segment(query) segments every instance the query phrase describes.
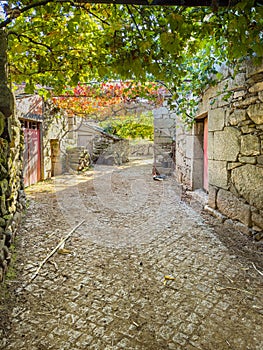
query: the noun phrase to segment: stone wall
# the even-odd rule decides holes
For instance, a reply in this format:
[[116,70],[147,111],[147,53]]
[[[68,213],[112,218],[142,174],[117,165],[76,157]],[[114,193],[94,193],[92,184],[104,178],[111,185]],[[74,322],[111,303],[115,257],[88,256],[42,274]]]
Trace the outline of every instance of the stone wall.
[[[213,102],[208,114],[209,160],[209,207],[219,211],[227,218],[241,223],[246,232],[262,232],[263,228],[263,64],[255,68],[249,61],[233,79],[229,71],[224,72],[226,77],[219,85],[221,93],[216,95],[214,90],[209,92],[209,100]],[[261,234],[256,234],[259,239]]]
[[109,135],[105,133],[98,133],[93,140],[93,151],[91,156],[93,163],[99,164],[112,165],[121,165],[129,161],[129,141],[125,139],[122,139],[113,135]]
[[139,139],[140,140],[130,140],[129,143],[129,157],[153,157],[153,153],[154,145],[153,141],[146,140],[142,139],[143,140]]
[[66,172],[86,171],[90,165],[98,164],[111,165],[121,165],[129,161],[128,157],[129,153],[129,141],[122,139],[115,139],[103,136],[102,134],[96,134],[93,140],[92,152],[83,146],[68,148],[66,152]]
[[15,114],[14,103],[14,97],[7,86],[6,65],[6,50],[7,46],[6,39],[6,33],[0,29],[0,281],[2,281],[7,270],[8,264],[10,263],[11,255],[9,250],[19,226],[23,211],[25,207],[25,198],[23,188],[22,167],[23,145],[23,139],[19,122]]
[[164,101],[163,106],[157,109],[153,110],[154,120],[154,163],[160,173],[169,174],[173,173],[175,158],[175,150],[176,124],[176,114],[168,108],[167,101]]
[[192,169],[191,164],[192,164],[193,148],[193,140],[192,131],[187,129],[187,126],[177,117],[176,130],[176,156],[175,169],[174,173],[177,181],[182,184],[183,184],[186,189],[191,190],[193,189],[191,178]]
[[[91,120],[83,120],[79,125],[77,132],[77,144],[80,153],[82,149],[87,150],[90,156],[92,164],[98,163],[102,164],[115,165],[120,165],[128,161],[129,153],[129,141],[116,136],[105,132],[97,123]],[[68,152],[69,158],[71,152]],[[67,163],[72,163],[68,158],[69,162]],[[76,168],[76,161],[75,166]]]

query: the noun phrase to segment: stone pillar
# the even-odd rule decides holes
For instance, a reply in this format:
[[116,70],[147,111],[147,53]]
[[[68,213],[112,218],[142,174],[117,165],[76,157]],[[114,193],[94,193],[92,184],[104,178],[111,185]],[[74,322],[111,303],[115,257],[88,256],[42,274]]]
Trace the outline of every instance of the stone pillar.
[[21,218],[21,214],[25,205],[25,201],[23,188],[22,167],[23,145],[23,139],[19,122],[15,115],[14,108],[14,98],[12,93],[7,84],[7,75],[6,71],[7,61],[7,39],[5,30],[0,30],[0,281],[3,280],[8,265],[11,259],[11,255],[9,249],[13,240]]
[[159,172],[163,174],[170,175],[173,173],[175,164],[175,146],[176,124],[176,114],[168,108],[167,101],[164,101],[163,106],[153,111],[154,119],[154,164]]

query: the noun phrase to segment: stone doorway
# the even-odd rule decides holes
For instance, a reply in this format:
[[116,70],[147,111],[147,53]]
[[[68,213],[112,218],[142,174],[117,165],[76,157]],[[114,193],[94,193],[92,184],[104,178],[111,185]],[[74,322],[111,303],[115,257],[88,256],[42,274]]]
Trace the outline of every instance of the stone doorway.
[[208,192],[208,119],[207,114],[196,120],[194,127],[193,152],[193,157],[192,178],[193,190],[200,189],[205,190],[203,191]]

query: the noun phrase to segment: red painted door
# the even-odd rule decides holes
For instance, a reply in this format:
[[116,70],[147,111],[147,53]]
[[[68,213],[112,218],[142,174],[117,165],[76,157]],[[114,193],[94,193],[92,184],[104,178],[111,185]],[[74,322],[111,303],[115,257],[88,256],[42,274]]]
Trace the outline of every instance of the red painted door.
[[204,151],[203,157],[204,161],[203,178],[203,186],[204,190],[208,192],[208,118],[205,118],[204,121],[204,128],[203,147],[203,153]]
[[39,181],[41,177],[41,173],[40,144],[40,130],[36,129],[24,128],[24,143],[25,147],[24,152],[24,167],[23,171],[24,177],[24,182],[25,186],[29,186]]

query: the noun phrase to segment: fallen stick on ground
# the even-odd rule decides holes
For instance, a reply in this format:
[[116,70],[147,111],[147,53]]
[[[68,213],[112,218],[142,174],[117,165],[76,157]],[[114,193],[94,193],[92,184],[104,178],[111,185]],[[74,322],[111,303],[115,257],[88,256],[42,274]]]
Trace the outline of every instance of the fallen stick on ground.
[[39,273],[39,272],[44,265],[56,252],[75,231],[75,230],[83,224],[85,220],[83,220],[70,231],[58,244],[49,254],[40,264],[37,270],[33,276],[31,277],[30,282],[31,282],[36,278]]
[[263,276],[263,273],[258,269],[257,268],[253,262],[252,261],[252,265],[257,272],[262,276]]
[[250,295],[254,295],[254,294],[246,290],[233,287],[222,287],[220,288],[216,288],[216,291],[230,290],[234,290],[250,294]]

